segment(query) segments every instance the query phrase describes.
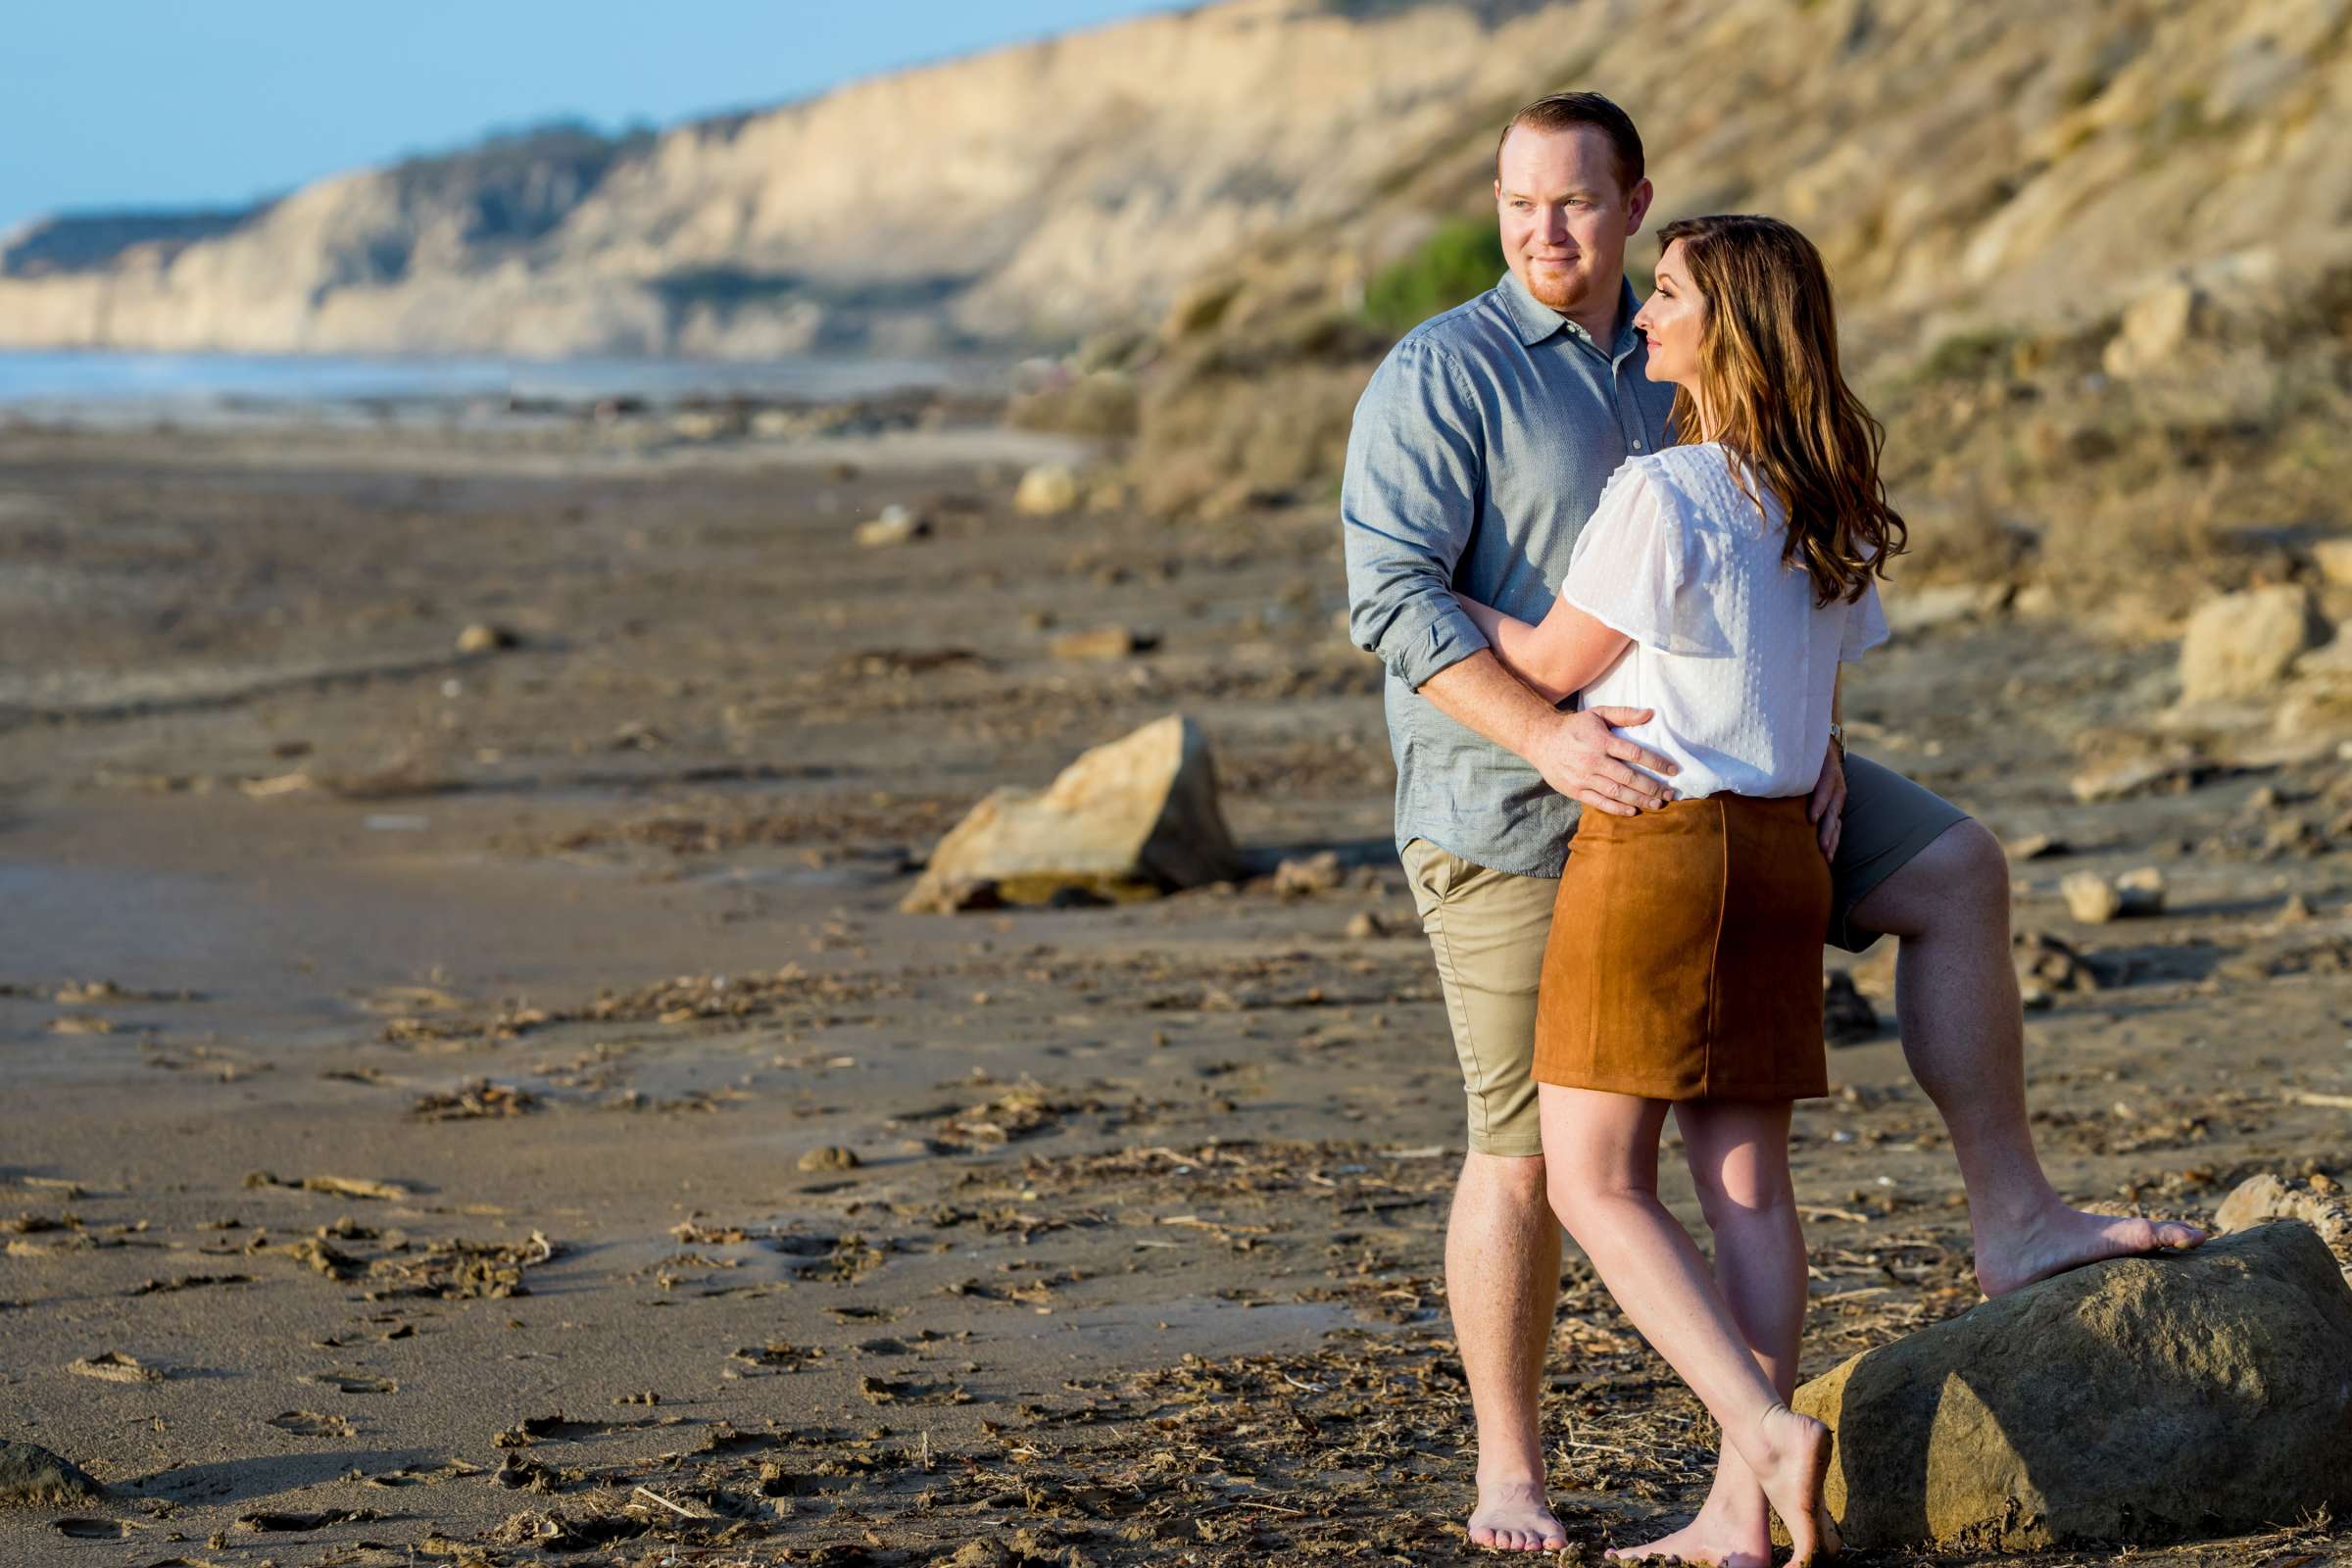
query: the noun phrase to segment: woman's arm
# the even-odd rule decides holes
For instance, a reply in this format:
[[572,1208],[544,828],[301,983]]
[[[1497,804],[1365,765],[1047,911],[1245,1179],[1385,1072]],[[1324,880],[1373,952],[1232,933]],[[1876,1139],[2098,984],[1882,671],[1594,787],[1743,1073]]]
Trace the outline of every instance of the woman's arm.
[[1542,621],[1533,625],[1457,594],[1465,612],[1486,637],[1495,657],[1516,677],[1554,704],[1584,688],[1611,667],[1632,640],[1559,597]]

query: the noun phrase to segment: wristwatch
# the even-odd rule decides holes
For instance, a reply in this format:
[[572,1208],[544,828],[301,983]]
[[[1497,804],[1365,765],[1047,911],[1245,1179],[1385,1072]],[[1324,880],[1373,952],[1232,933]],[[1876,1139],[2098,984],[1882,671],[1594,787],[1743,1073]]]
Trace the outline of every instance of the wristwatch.
[[1837,748],[1842,763],[1846,755],[1846,746],[1844,726],[1838,722],[1833,722],[1829,727],[1831,741]]

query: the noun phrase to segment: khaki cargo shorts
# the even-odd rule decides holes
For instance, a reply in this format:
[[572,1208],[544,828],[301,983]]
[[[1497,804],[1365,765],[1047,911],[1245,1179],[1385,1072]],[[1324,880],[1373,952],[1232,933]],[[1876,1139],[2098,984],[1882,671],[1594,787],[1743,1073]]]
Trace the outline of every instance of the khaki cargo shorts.
[[[1468,1147],[1476,1152],[1524,1157],[1541,1153],[1533,1061],[1536,1015],[1544,950],[1559,883],[1553,878],[1522,875],[1487,868],[1418,837],[1405,844],[1400,855],[1415,904],[1435,957],[1466,1095]],[[1967,813],[1915,783],[1857,755],[1846,763],[1849,794],[1839,850],[1833,867],[1835,886],[1828,942],[1854,954],[1870,948],[1880,935],[1851,923],[1852,907]]]

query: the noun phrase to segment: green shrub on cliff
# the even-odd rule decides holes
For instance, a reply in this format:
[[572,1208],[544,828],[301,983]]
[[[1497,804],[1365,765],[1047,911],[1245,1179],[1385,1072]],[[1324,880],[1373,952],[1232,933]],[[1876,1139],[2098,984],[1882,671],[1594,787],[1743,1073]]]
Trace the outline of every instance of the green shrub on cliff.
[[1463,302],[1494,284],[1506,266],[1494,220],[1452,220],[1436,230],[1406,257],[1379,272],[1365,288],[1363,314],[1372,324],[1399,334],[1425,319]]

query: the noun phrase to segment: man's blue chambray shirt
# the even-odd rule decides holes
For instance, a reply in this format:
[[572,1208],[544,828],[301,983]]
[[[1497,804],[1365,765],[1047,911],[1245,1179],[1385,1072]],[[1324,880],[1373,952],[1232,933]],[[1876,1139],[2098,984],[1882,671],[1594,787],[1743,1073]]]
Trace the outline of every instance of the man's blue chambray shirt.
[[1579,810],[1523,760],[1446,716],[1416,692],[1433,674],[1489,645],[1453,598],[1454,589],[1533,623],[1546,614],[1607,478],[1627,458],[1668,445],[1673,385],[1645,378],[1645,344],[1630,323],[1638,306],[1630,284],[1623,285],[1616,341],[1604,351],[1585,330],[1536,299],[1508,272],[1494,289],[1414,328],[1395,346],[1369,382],[1355,410],[1341,500],[1351,639],[1386,663],[1385,709],[1397,773],[1396,836],[1399,848],[1417,836],[1482,865],[1525,875],[1559,876]]

